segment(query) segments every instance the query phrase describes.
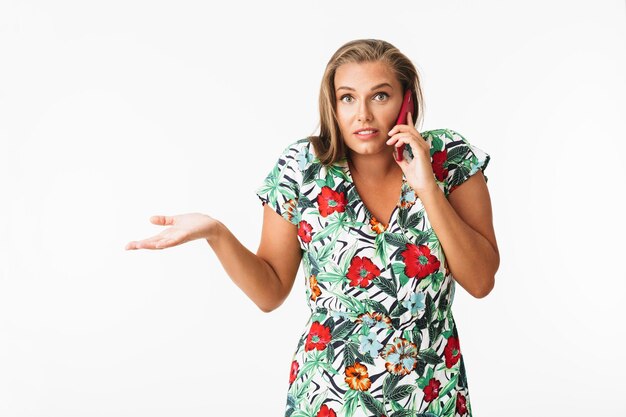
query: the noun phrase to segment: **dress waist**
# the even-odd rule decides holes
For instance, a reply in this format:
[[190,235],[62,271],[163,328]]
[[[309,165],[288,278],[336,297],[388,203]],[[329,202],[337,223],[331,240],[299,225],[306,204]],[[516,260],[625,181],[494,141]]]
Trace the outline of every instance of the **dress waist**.
[[400,310],[397,314],[388,314],[378,311],[371,311],[360,313],[325,307],[316,306],[312,309],[308,322],[332,320],[337,325],[345,322],[349,322],[368,325],[370,327],[384,327],[398,331],[405,330],[409,330],[418,325],[423,328],[427,326],[425,314],[414,314],[407,310],[405,311]]

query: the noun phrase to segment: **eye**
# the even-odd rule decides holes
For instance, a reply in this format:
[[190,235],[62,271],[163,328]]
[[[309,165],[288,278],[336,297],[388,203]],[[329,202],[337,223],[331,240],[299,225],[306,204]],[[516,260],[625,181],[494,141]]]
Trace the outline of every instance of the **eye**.
[[346,102],[348,103],[352,101],[345,101],[344,98],[348,98],[352,99],[352,97],[348,94],[344,95],[340,98],[340,101]]
[[381,101],[382,101],[388,97],[390,96],[386,93],[384,92],[380,92],[378,93],[373,97],[384,96],[384,99],[382,100],[378,100]]

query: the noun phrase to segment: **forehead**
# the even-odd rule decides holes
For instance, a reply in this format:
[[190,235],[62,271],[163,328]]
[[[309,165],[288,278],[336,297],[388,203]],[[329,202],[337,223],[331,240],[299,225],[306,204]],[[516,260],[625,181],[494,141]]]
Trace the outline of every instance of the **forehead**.
[[350,87],[356,89],[369,89],[371,86],[386,82],[390,84],[394,87],[399,87],[400,84],[391,68],[386,64],[377,60],[376,62],[350,63],[343,64],[337,68],[334,78],[334,83],[336,89],[342,86]]

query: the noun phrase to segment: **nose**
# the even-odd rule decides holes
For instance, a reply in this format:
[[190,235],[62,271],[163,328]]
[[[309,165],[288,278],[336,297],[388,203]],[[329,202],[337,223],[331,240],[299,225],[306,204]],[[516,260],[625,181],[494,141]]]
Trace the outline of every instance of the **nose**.
[[362,101],[359,106],[358,111],[357,117],[359,122],[366,121],[371,121],[372,115],[367,102],[366,101]]

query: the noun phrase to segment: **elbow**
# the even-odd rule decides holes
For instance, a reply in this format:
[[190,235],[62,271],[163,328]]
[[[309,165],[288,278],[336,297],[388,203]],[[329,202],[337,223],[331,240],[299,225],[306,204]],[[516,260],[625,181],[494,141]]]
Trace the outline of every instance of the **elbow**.
[[257,303],[257,306],[261,311],[265,313],[269,313],[277,309],[283,302],[286,299],[282,298],[278,300],[274,300],[274,302],[270,303],[265,303],[263,304]]
[[484,280],[482,285],[473,289],[470,293],[474,298],[480,299],[484,298],[489,294],[490,294],[494,287],[495,283],[495,278],[496,277],[492,276],[488,279]]
[[261,304],[257,304],[257,306],[261,311],[265,313],[269,313],[275,310],[278,306],[279,305]]

